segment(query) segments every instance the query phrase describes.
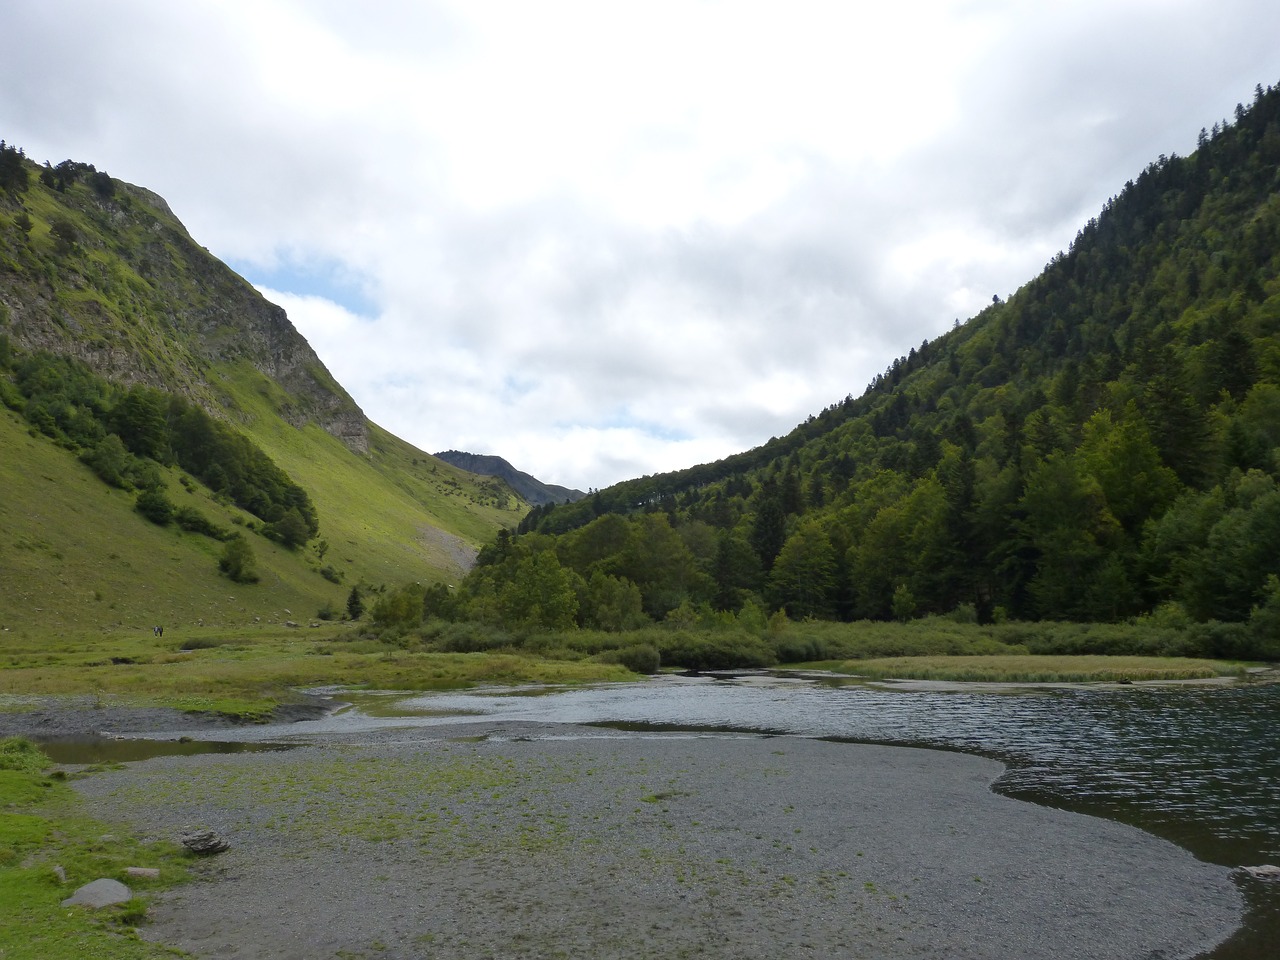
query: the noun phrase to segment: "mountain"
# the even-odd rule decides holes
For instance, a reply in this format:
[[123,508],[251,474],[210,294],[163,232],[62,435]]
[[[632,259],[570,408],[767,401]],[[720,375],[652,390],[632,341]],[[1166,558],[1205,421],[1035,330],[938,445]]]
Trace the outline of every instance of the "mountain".
[[[759,448],[690,469],[627,481],[570,504],[535,507],[513,537],[488,550],[455,607],[467,616],[467,596],[517,589],[526,577],[551,575],[531,559],[551,550],[563,574],[590,583],[605,605],[637,587],[645,616],[661,619],[678,609],[731,612],[755,606],[803,619],[903,619],[936,613],[979,619],[1115,621],[1139,616],[1158,629],[1195,627],[1195,650],[1219,656],[1280,651],[1266,624],[1280,628],[1280,89],[1257,87],[1252,105],[1237,107],[1234,121],[1203,130],[1192,157],[1159,156],[1082,228],[1074,242],[1013,296],[893,362],[856,399],[852,394]],[[602,622],[584,589],[578,622]]]
[[[500,480],[467,473],[412,447],[373,424],[328,371],[283,311],[196,243],[160,197],[78,162],[38,167],[15,148],[0,142],[0,388],[5,502],[0,507],[1,627],[91,629],[147,624],[160,617],[213,623],[312,618],[319,609],[341,610],[353,585],[372,590],[406,580],[453,583],[465,575],[479,546],[521,519],[528,506]],[[259,566],[260,585],[235,585],[218,571],[218,560],[230,531],[244,532]],[[134,508],[158,499],[184,511],[188,525],[151,523]]]
[[496,477],[504,481],[510,488],[531,505],[540,505],[570,502],[582,499],[586,494],[581,491],[544,483],[526,473],[519,471],[503,458],[490,455],[479,455],[453,450],[435,453],[435,457],[456,467],[481,476]]

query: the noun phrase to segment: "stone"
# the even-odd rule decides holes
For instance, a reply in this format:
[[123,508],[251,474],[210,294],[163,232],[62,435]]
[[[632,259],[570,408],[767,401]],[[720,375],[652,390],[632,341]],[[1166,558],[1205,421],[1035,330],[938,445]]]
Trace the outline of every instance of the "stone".
[[1280,881],[1280,866],[1268,864],[1256,866],[1242,866],[1241,870],[1256,879],[1272,881]]
[[157,868],[150,868],[131,866],[126,868],[126,874],[131,877],[145,878],[150,879],[158,879],[161,871]]
[[229,849],[231,844],[212,830],[201,830],[186,833],[181,836],[181,843],[191,851],[199,855],[209,855],[219,853]]
[[65,870],[61,865],[55,865],[52,869],[55,876],[60,884],[64,884],[67,882],[67,878]]
[[81,905],[96,909],[129,901],[132,897],[132,893],[126,885],[113,879],[102,878],[79,887],[69,898],[62,900],[62,906]]

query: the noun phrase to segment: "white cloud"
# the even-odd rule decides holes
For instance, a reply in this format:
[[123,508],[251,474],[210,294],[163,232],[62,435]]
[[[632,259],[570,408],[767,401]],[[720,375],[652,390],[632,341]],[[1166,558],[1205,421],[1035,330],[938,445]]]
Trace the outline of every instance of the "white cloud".
[[399,0],[357,6],[340,0],[10,1],[0,9],[0,134],[42,160],[75,157],[162,193],[199,242],[267,286],[371,418],[429,451],[451,447],[501,455],[543,479],[583,488],[706,461],[759,444],[863,386],[897,356],[1027,281],[1128,178],[1161,153],[1191,151],[1197,133],[1280,75],[1280,7],[1260,0],[1111,0],[1049,5],[1000,0],[931,0],[908,4],[656,0],[642,5],[573,0]]

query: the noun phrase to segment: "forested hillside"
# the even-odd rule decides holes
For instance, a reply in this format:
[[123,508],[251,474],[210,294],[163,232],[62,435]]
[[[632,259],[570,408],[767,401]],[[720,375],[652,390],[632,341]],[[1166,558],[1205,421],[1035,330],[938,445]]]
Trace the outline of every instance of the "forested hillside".
[[1202,134],[1192,157],[1162,156],[1127,185],[1040,274],[1010,298],[892,363],[862,394],[836,403],[780,439],[717,463],[622,483],[574,503],[536,508],[519,531],[487,548],[462,591],[434,608],[450,616],[516,625],[620,627],[672,615],[714,617],[715,611],[784,610],[791,619],[904,619],[946,613],[979,619],[1115,621],[1142,615],[1161,622],[1248,621],[1280,608],[1280,91],[1258,87],[1253,104]]

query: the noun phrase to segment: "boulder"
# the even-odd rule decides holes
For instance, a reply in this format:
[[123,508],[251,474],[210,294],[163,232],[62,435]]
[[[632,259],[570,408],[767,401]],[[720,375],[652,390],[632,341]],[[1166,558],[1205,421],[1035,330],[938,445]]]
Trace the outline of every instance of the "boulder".
[[84,885],[77,889],[72,896],[62,901],[63,906],[83,905],[95,909],[126,902],[132,898],[132,893],[126,885],[113,879],[102,878]]
[[1241,870],[1256,879],[1272,881],[1280,881],[1280,866],[1265,864],[1257,866],[1241,866]]
[[212,830],[201,830],[186,833],[182,835],[181,842],[185,847],[194,853],[201,855],[209,855],[219,853],[229,849],[230,843]]

